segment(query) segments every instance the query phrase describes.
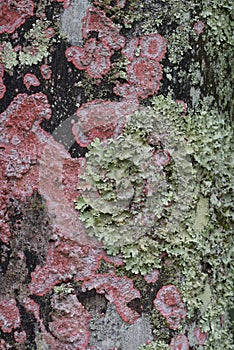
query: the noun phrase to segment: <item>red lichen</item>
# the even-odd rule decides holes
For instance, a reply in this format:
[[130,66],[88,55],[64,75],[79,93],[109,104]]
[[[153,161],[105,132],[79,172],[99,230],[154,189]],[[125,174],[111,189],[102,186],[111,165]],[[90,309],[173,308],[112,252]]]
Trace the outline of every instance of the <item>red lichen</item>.
[[166,51],[167,47],[167,43],[165,39],[159,34],[157,33],[152,33],[154,34],[145,35],[140,38],[141,56],[156,61],[160,61],[163,57]]
[[[107,17],[104,12],[95,8],[89,8],[86,15],[83,20],[82,33],[83,37],[86,41],[84,47],[74,46],[68,47],[65,53],[67,60],[72,62],[78,70],[86,70],[91,77],[96,78],[100,78],[108,72],[110,68],[110,58],[113,54],[113,50],[118,50],[124,47],[125,43],[125,38],[119,34],[119,28],[114,26],[112,21]],[[98,32],[98,39],[90,38],[91,32]]]
[[65,9],[67,9],[70,5],[71,7],[72,0],[57,0],[57,2],[59,2],[63,3],[64,10]]
[[135,56],[137,48],[138,48],[139,43],[139,39],[137,37],[133,37],[126,45],[121,51],[122,53],[128,60],[133,61],[133,59],[137,56]]
[[174,285],[169,285],[161,288],[158,292],[154,301],[154,304],[156,308],[166,319],[171,329],[176,330],[180,324],[181,320],[186,317],[186,311],[185,306],[183,302],[180,297],[179,293],[177,289]]
[[209,335],[208,332],[202,332],[200,327],[196,327],[194,330],[194,335],[197,341],[197,344],[200,345],[204,345]]
[[[74,207],[74,203],[68,199],[73,198],[77,192],[76,186],[74,182],[66,183],[66,178],[64,164],[66,165],[68,160],[70,167],[69,171],[71,176],[72,171],[74,171],[72,177],[76,176],[77,171],[81,171],[82,162],[72,158],[61,143],[56,142],[52,137],[48,137],[44,146],[43,153],[38,160],[39,179],[38,190],[45,200],[48,213],[51,221],[51,225],[57,230],[59,235],[72,238],[75,233],[80,242],[91,245],[98,244],[92,241],[87,235]],[[75,163],[76,167],[80,169],[76,169]]]
[[119,34],[119,28],[115,26],[111,20],[106,16],[105,12],[96,8],[92,7],[87,10],[87,14],[83,19],[82,34],[84,39],[89,39],[91,33],[94,32],[98,33],[98,39],[107,45],[111,49],[118,50],[124,47],[125,43],[125,38]]
[[99,262],[103,255],[102,251],[101,249],[89,247],[68,239],[64,240],[58,243],[51,243],[47,255],[45,265],[37,267],[34,272],[31,273],[32,281],[29,287],[31,294],[44,295],[54,286],[59,283],[73,279],[77,281],[82,280],[93,274],[99,266]]
[[51,333],[57,341],[62,344],[56,348],[59,349],[63,348],[65,342],[65,349],[85,349],[88,343],[89,337],[89,322],[90,316],[81,303],[77,300],[76,295],[71,295],[64,296],[62,300],[55,296],[52,298],[51,303],[52,308],[51,315],[52,320],[49,324],[49,329]]
[[9,333],[14,329],[18,328],[21,324],[20,319],[20,314],[18,308],[17,308],[15,299],[9,299],[2,297],[1,296],[0,303],[0,327],[4,333]]
[[130,100],[137,106],[136,108],[137,110],[138,104],[138,98],[135,86],[128,83],[125,83],[121,84],[121,83],[117,81],[116,84],[115,89],[114,87],[113,92],[117,95],[122,97],[126,100]]
[[20,331],[22,332],[16,331],[14,333],[14,338],[17,343],[24,344],[27,338],[27,335],[25,331]]
[[161,35],[157,34],[152,34],[141,37],[140,39],[135,37],[130,40],[122,50],[122,54],[131,62],[127,68],[128,82],[135,87],[135,93],[142,98],[146,98],[151,95],[155,94],[159,89],[160,85],[159,83],[162,78],[162,70],[161,66],[159,62],[163,57],[166,51],[167,44],[165,39]]
[[77,189],[78,176],[80,173],[81,169],[85,168],[85,158],[80,158],[76,159],[65,159],[63,163],[62,174],[62,179],[63,191],[65,196],[70,202],[74,202],[77,198],[77,193],[76,189]]
[[105,274],[98,274],[84,281],[82,285],[82,289],[83,291],[95,289],[97,293],[104,294],[109,301],[115,305],[117,311],[124,321],[133,324],[140,316],[137,312],[131,309],[127,304],[136,298],[140,298],[140,294],[138,290],[134,289],[134,286],[132,280],[126,277],[119,277],[113,272]]
[[169,151],[165,150],[158,150],[154,152],[153,157],[153,162],[158,165],[158,166],[163,167],[167,166],[170,162],[171,157]]
[[128,67],[127,71],[130,83],[135,85],[138,96],[144,99],[151,95],[156,94],[160,87],[159,81],[162,79],[162,70],[161,65],[157,62],[143,57],[139,57],[134,59]]
[[196,34],[199,35],[203,33],[205,26],[204,22],[200,20],[200,21],[194,23],[193,29]]
[[35,301],[28,297],[24,297],[23,302],[24,307],[26,311],[33,314],[37,322],[40,322],[40,308],[38,304]]
[[120,8],[124,8],[126,3],[126,0],[117,0],[116,5],[116,6]]
[[[5,162],[5,168],[4,175],[8,178],[21,178],[23,174],[27,172],[33,164],[35,164],[37,158],[42,151],[43,145],[41,145],[40,132],[39,134],[40,129],[39,124],[43,118],[49,119],[51,115],[51,111],[46,96],[41,93],[29,96],[25,94],[18,94],[16,97],[5,111],[0,116],[2,121],[2,127],[3,133],[0,139],[0,143],[4,149],[3,155]],[[3,131],[7,129],[7,133]]]
[[126,116],[131,114],[137,109],[138,105],[137,103],[133,103],[130,99],[128,100],[126,99],[120,102],[115,102],[99,100],[95,100],[91,102],[87,103],[80,107],[77,111],[78,122],[73,125],[73,133],[78,144],[79,144],[83,147],[87,147],[95,138],[99,138],[102,140],[112,137],[117,137],[122,132],[125,122]]
[[189,344],[188,340],[186,336],[182,334],[180,334],[171,339],[170,346],[170,350],[189,350]]
[[111,53],[107,45],[101,42],[97,42],[95,38],[90,38],[86,43],[83,48],[76,46],[68,47],[65,53],[67,60],[72,62],[76,68],[82,70],[86,70],[91,77],[96,78],[100,78],[108,72],[110,68],[110,61]]
[[56,33],[54,28],[50,27],[48,27],[48,28],[44,30],[44,31],[46,38],[50,38],[54,37]]
[[36,87],[40,85],[40,81],[38,79],[34,74],[28,73],[24,75],[23,81],[25,86],[26,86],[27,90],[30,90],[31,86]]
[[5,33],[3,32],[9,33],[9,34],[14,32],[16,28],[20,27],[25,21],[27,17],[33,16],[34,5],[33,1],[29,0],[19,0],[13,1],[3,0],[0,4],[0,33]]
[[144,278],[147,283],[156,283],[158,279],[159,275],[160,272],[157,270],[153,270],[152,272],[145,275]]
[[49,139],[46,133],[41,129],[39,125],[43,118],[49,119],[51,115],[51,111],[46,96],[41,93],[29,96],[25,94],[21,94],[17,95],[9,106],[0,116],[2,122],[0,128],[0,145],[1,149],[0,160],[0,176],[1,186],[0,209],[0,224],[3,229],[0,237],[3,242],[8,243],[10,232],[8,225],[7,209],[10,198],[19,197],[22,201],[28,196],[32,194],[33,190],[37,189],[38,183],[38,174],[36,169],[31,169],[36,166],[37,158],[42,154],[45,142]]
[[40,71],[42,76],[45,80],[49,80],[50,79],[52,75],[52,71],[50,67],[51,66],[46,65],[48,64],[44,64],[40,67]]
[[4,73],[4,68],[2,64],[0,62],[0,99],[2,99],[3,98],[6,91],[6,85],[5,87],[3,79]]
[[81,303],[77,299],[75,295],[63,295],[61,299],[56,294],[51,298],[50,317],[51,322],[49,322],[48,327],[50,332],[47,331],[43,321],[40,317],[40,309],[38,304],[28,297],[23,298],[23,305],[28,312],[33,314],[40,328],[45,343],[53,350],[61,349],[62,350],[85,349],[89,338],[88,321],[89,323],[90,316]]

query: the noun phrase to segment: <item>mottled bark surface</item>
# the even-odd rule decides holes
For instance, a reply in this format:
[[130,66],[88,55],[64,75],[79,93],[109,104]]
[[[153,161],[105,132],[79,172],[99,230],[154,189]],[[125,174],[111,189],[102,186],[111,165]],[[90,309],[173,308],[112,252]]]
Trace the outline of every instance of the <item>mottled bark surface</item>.
[[232,271],[232,231],[233,171],[231,162],[233,151],[232,129],[233,103],[233,57],[232,18],[234,10],[231,0],[220,1],[108,0],[3,0],[0,4],[0,297],[0,349],[37,350],[154,350],[167,349],[216,350],[233,348],[231,325]]

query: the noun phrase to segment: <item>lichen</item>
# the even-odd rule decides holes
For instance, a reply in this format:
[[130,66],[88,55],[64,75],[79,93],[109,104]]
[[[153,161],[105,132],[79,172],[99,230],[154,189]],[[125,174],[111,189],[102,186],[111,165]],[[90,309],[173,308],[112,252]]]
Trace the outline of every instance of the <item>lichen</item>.
[[154,341],[149,343],[149,344],[142,345],[136,350],[168,350],[170,349],[168,344],[163,341],[159,340],[158,341]]
[[[177,230],[184,219],[184,212],[190,205],[193,195],[193,185],[191,181],[193,177],[193,171],[189,156],[190,151],[187,147],[183,128],[184,120],[181,114],[182,108],[169,98],[158,97],[153,99],[153,107],[146,108],[136,112],[128,120],[123,134],[116,139],[111,139],[102,144],[97,138],[91,145],[89,149],[85,174],[81,176],[78,187],[81,193],[76,205],[76,209],[80,210],[80,217],[84,222],[89,234],[97,237],[103,242],[109,253],[116,254],[120,252],[123,254],[127,269],[135,273],[141,272],[143,274],[155,267],[160,267],[160,255],[164,252],[166,242],[170,241],[168,235]],[[158,165],[154,158],[162,149],[166,149],[172,157],[170,164],[164,167]],[[177,125],[173,125],[172,120],[177,120]]]
[[10,70],[15,66],[18,64],[17,58],[17,54],[14,50],[10,42],[7,42],[3,41],[0,45],[0,60],[4,66],[6,68],[4,69]]
[[49,53],[48,48],[49,50],[49,45],[51,42],[51,38],[47,36],[45,30],[49,27],[50,23],[46,21],[37,20],[28,33],[25,34],[25,39],[30,43],[25,46],[22,49],[19,53],[19,63],[22,65],[29,65],[36,64],[42,61],[43,58],[48,57]]

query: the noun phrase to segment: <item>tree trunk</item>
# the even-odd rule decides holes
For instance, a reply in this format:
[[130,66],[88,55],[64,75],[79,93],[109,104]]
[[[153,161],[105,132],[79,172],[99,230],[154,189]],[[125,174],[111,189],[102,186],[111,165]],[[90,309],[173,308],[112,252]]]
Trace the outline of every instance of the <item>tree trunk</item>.
[[138,0],[21,0],[11,1],[3,0],[0,5],[0,192],[0,253],[0,349],[103,350],[203,349],[208,350],[232,349],[231,325],[232,267],[231,260],[232,228],[232,129],[231,120],[233,112],[232,83],[234,62],[231,20],[234,8],[231,0],[220,1]]

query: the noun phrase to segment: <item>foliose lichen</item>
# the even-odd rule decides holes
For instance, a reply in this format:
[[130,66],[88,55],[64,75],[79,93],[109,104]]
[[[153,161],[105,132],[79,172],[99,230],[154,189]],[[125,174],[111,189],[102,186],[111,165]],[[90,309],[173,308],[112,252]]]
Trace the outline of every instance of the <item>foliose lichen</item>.
[[[115,254],[122,252],[128,269],[136,273],[140,272],[144,275],[148,269],[160,266],[160,256],[165,248],[164,244],[169,241],[169,234],[174,234],[174,230],[180,230],[179,225],[184,219],[184,213],[192,200],[192,186],[193,171],[189,157],[190,151],[186,144],[183,126],[182,108],[169,98],[158,97],[153,99],[153,107],[139,110],[129,118],[122,135],[115,139],[110,139],[103,143],[96,139],[91,145],[88,153],[85,173],[80,178],[78,186],[81,195],[76,202],[76,209],[80,210],[80,217],[84,222],[89,234],[97,237],[103,242],[109,253]],[[144,253],[152,246],[152,255]],[[173,125],[173,120],[177,120],[177,125]],[[165,162],[165,155],[168,155]]]

